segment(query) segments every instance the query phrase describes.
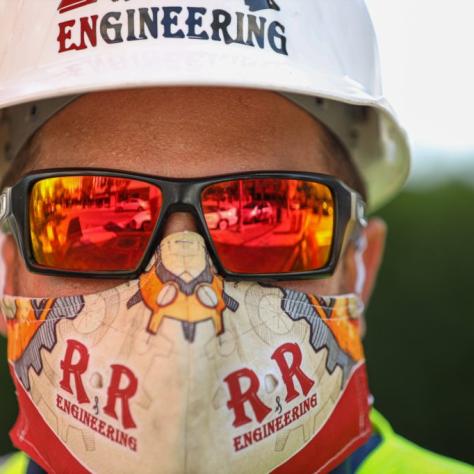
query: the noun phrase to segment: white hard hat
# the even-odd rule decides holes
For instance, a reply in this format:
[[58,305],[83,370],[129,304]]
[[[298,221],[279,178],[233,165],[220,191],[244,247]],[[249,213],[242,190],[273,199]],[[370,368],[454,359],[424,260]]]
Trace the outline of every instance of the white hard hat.
[[377,49],[373,28],[363,0],[178,0],[40,0],[0,0],[0,112],[3,116],[4,155],[11,160],[28,138],[46,119],[78,95],[94,91],[135,87],[183,85],[245,87],[278,91],[303,107],[328,126],[345,144],[367,185],[369,210],[377,208],[399,191],[408,176],[410,153],[405,134],[382,94]]

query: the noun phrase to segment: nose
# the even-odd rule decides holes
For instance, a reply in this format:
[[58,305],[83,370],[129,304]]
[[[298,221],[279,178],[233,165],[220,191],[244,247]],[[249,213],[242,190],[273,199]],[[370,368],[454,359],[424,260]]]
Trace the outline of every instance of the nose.
[[174,212],[168,216],[164,225],[163,238],[173,233],[185,231],[191,231],[198,232],[197,226],[193,215],[187,212]]

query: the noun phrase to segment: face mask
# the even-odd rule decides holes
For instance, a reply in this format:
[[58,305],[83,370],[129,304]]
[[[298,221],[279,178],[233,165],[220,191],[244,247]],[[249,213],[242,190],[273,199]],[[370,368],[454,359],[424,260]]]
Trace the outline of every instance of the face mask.
[[185,232],[167,236],[142,277],[101,293],[80,296],[30,299],[4,296],[1,303],[8,327],[8,359],[18,395],[20,414],[11,435],[15,444],[49,472],[232,473],[253,472],[321,472],[336,466],[369,437],[371,429],[368,417],[368,394],[364,358],[359,333],[360,300],[355,296],[321,297],[253,282],[227,282],[216,274],[202,238],[197,233]]

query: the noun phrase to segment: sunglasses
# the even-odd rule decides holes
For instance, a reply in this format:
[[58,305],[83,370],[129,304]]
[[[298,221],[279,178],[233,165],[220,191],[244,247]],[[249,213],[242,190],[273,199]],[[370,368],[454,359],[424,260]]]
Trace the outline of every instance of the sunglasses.
[[188,212],[193,215],[219,273],[229,279],[298,279],[324,277],[332,274],[343,248],[366,224],[364,216],[365,205],[360,195],[335,178],[324,174],[284,172],[253,172],[192,179],[167,179],[143,174],[97,169],[56,169],[30,173],[0,195],[0,219],[13,234],[29,270],[42,274],[96,278],[136,278],[144,271],[161,239],[165,220],[173,212]]

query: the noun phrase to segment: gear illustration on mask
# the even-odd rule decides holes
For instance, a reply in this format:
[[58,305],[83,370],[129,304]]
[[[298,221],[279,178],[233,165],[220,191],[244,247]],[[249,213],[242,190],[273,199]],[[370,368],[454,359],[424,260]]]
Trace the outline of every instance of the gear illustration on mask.
[[304,320],[310,325],[310,344],[316,352],[324,348],[328,351],[326,363],[326,368],[329,374],[332,374],[338,365],[342,370],[343,374],[341,382],[341,387],[343,387],[348,379],[352,369],[356,364],[360,354],[352,354],[342,348],[341,339],[334,332],[334,328],[330,328],[329,324],[336,300],[333,298],[315,298],[315,301],[311,301],[308,295],[293,290],[285,289],[283,291],[285,296],[282,300],[282,309],[293,321]]
[[147,332],[156,335],[164,318],[170,318],[181,322],[185,339],[190,342],[194,342],[197,323],[212,320],[217,335],[221,335],[224,331],[223,317],[224,311],[228,309],[234,312],[238,309],[238,303],[224,291],[224,282],[214,271],[209,257],[203,243],[195,234],[185,232],[164,240],[156,253],[155,262],[139,279],[139,290],[126,302],[129,309],[142,301],[152,313],[147,326]]
[[[268,284],[257,283],[248,285],[245,294],[245,304],[248,310],[248,315],[250,323],[257,336],[267,345],[272,346],[279,337],[290,333],[298,337],[299,342],[303,342],[307,336],[308,328],[304,325],[295,325],[295,320],[288,318],[287,314],[281,308],[281,299],[284,294],[281,288]],[[261,287],[266,289],[264,297],[262,297]]]
[[39,376],[43,369],[43,362],[40,351],[44,349],[51,353],[57,342],[56,326],[58,322],[64,319],[74,320],[81,312],[84,306],[84,298],[80,296],[54,298],[29,301],[17,300],[14,306],[3,307],[8,320],[12,320],[11,324],[17,326],[21,344],[16,344],[9,354],[9,359],[13,361],[16,372],[26,390],[30,391],[29,369],[33,368],[34,372]]

